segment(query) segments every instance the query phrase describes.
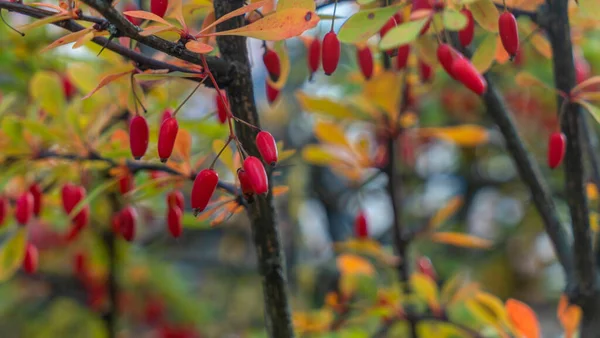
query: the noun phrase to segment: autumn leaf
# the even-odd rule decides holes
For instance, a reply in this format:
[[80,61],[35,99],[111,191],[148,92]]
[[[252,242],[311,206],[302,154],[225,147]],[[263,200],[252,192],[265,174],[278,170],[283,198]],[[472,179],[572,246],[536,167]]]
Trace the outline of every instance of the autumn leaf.
[[338,37],[342,43],[357,43],[366,41],[380,30],[390,18],[394,14],[398,11],[398,6],[390,6],[392,7],[378,8],[359,11],[346,20],[338,32]]
[[279,0],[278,2],[277,0],[277,5],[276,10],[281,10],[291,8],[301,8],[306,9],[312,11],[316,11],[316,1],[314,0]]
[[557,309],[557,316],[565,332],[565,338],[573,338],[578,329],[581,321],[582,315],[582,309],[577,305],[573,304],[569,304],[569,301],[566,295],[561,295]]
[[[224,15],[217,20],[202,28],[202,30],[195,36],[197,37],[202,35],[220,23],[230,19],[247,13],[256,10],[265,5],[268,1],[258,1],[238,9],[230,12]],[[213,18],[214,21],[214,15]]]
[[535,312],[528,306],[526,304],[514,299],[508,299],[505,303],[505,309],[510,322],[511,322],[515,332],[519,337],[530,338],[539,338],[541,335],[540,326]]
[[491,32],[498,32],[498,24],[499,14],[498,10],[492,1],[493,0],[479,0],[474,2],[467,5],[471,12],[475,21],[483,28]]
[[367,260],[359,256],[351,254],[342,254],[337,257],[336,262],[338,269],[342,275],[366,275],[371,276],[375,274],[375,270],[372,264]]
[[211,52],[214,48],[211,46],[207,44],[197,41],[192,40],[192,41],[187,42],[185,46],[186,48],[187,49],[193,52],[201,54],[205,54]]
[[49,16],[41,19],[37,19],[35,20],[31,23],[17,28],[19,31],[23,32],[42,26],[46,24],[54,23],[56,22],[65,20],[71,18],[70,14],[66,13],[61,13],[55,15]]
[[420,128],[417,132],[422,137],[435,137],[455,143],[460,146],[467,147],[474,147],[487,142],[489,137],[488,131],[483,127],[475,125],[458,125],[460,126],[432,128]]
[[16,272],[21,265],[25,254],[25,248],[27,240],[27,228],[23,227],[18,227],[14,234],[0,245],[0,282],[7,280]]
[[457,196],[453,198],[435,213],[429,222],[428,229],[432,230],[437,228],[444,222],[460,208],[463,204],[463,200],[462,196]]
[[490,68],[492,64],[496,57],[497,43],[497,38],[495,34],[486,34],[486,36],[483,40],[477,47],[471,59],[472,63],[479,72],[483,74]]
[[300,91],[296,92],[296,97],[300,104],[302,108],[306,111],[341,119],[350,119],[354,117],[352,110],[347,106],[342,103],[334,101],[330,99],[322,97],[312,97],[303,92]]
[[190,159],[191,145],[191,136],[189,132],[185,129],[180,129],[177,134],[175,143],[174,150],[185,162],[189,164]]
[[461,247],[477,249],[487,249],[491,247],[493,243],[491,241],[470,235],[461,233],[449,232],[437,232],[430,235],[430,240],[437,243],[447,244]]
[[410,280],[411,286],[415,293],[426,300],[431,309],[436,313],[439,309],[439,291],[436,282],[432,278],[427,275],[420,273],[415,273],[411,274]]
[[215,139],[212,144],[212,149],[215,154],[215,156],[221,152],[219,160],[225,164],[232,174],[236,174],[237,169],[236,168],[233,161],[233,152],[230,146],[225,144],[227,143],[220,139]]
[[41,50],[40,49],[40,53],[43,53],[51,49],[70,43],[75,41],[79,39],[87,34],[93,30],[92,28],[86,28],[88,29],[83,29],[79,31],[68,34],[56,40]]
[[290,72],[291,66],[289,57],[286,46],[284,40],[275,42],[273,49],[275,53],[279,56],[280,62],[280,73],[278,79],[274,82],[269,75],[267,78],[267,81],[271,87],[277,89],[281,90],[287,82]]
[[127,71],[122,72],[108,75],[101,79],[99,83],[96,88],[82,98],[83,100],[88,98],[90,97],[96,92],[105,86],[114,81],[124,76],[133,72],[133,66],[132,69]]
[[350,143],[346,137],[344,130],[337,124],[329,122],[322,121],[318,121],[313,128],[315,135],[318,140],[323,143],[327,143],[341,146],[348,149],[352,149]]
[[386,34],[381,40],[378,47],[382,50],[387,50],[399,47],[410,43],[416,39],[419,35],[421,31],[429,19],[427,18],[423,18],[416,20],[407,22],[397,26],[386,33]]
[[161,23],[167,26],[174,26],[169,23],[169,22],[162,18],[157,15],[150,12],[138,10],[133,10],[135,11],[127,11],[123,12],[124,15],[132,17]]

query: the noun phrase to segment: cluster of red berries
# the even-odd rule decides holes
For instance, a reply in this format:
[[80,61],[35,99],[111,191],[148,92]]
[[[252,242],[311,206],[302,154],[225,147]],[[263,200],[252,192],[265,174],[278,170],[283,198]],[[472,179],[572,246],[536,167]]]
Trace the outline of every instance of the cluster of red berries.
[[[164,164],[172,154],[179,128],[177,119],[171,114],[173,114],[171,110],[166,110],[163,114],[159,131],[157,148],[159,157]],[[136,115],[131,119],[129,127],[130,143],[130,149],[133,157],[137,160],[141,159],[145,154],[147,150],[149,142],[149,129],[147,121],[142,115]]]
[[325,75],[331,76],[335,71],[339,63],[341,50],[341,45],[337,35],[332,29],[323,37],[322,43],[316,38],[313,39],[308,48],[308,66],[311,78],[315,72],[317,72],[321,64],[322,65]]
[[[246,198],[250,198],[253,194],[260,195],[267,193],[268,189],[268,176],[262,161],[258,158],[254,156],[247,156],[243,162],[242,168],[239,168],[237,172],[242,192]],[[205,210],[218,185],[219,177],[217,172],[212,168],[207,168],[200,171],[196,176],[193,185],[191,195],[191,204],[195,215]],[[260,131],[256,137],[256,145],[259,152],[264,161],[272,166],[276,164],[278,159],[278,152],[275,140],[271,134],[265,131]]]

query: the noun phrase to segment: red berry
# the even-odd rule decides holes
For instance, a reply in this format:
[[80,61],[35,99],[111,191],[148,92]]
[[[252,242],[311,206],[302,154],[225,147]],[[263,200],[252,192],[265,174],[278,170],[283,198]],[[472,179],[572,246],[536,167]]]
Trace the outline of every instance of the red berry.
[[486,92],[487,87],[487,83],[485,79],[472,64],[468,59],[464,58],[455,58],[452,65],[452,73],[456,79],[462,83],[468,88],[477,94],[481,95]]
[[268,190],[268,177],[262,162],[258,158],[253,156],[249,156],[244,160],[243,167],[248,176],[250,184],[254,193],[259,194],[265,194]]
[[322,48],[322,62],[325,75],[331,75],[335,71],[337,67],[339,62],[341,49],[341,45],[336,33],[334,31],[330,31],[324,36]]
[[137,214],[134,208],[130,206],[120,211],[119,217],[119,221],[120,229],[121,233],[126,240],[131,242],[134,239],[135,235],[137,216]]
[[216,189],[219,179],[218,174],[215,170],[211,169],[204,169],[198,173],[194,181],[191,194],[191,205],[194,210],[194,214],[204,211]]
[[270,49],[266,49],[265,53],[263,55],[263,61],[268,73],[273,81],[276,81],[279,77],[281,73],[281,67],[280,60],[278,54],[274,51]]
[[151,5],[150,3],[151,11],[152,13],[162,18],[165,14],[168,7],[168,0],[151,0]]
[[247,196],[251,195],[255,192],[254,191],[251,184],[250,179],[248,175],[242,168],[238,168],[237,172],[239,181],[240,181],[240,187],[242,191],[243,194]]
[[516,19],[512,13],[508,12],[505,12],[500,15],[499,20],[499,32],[501,40],[505,50],[511,57],[515,56],[519,48],[519,39],[518,28]]
[[393,15],[382,27],[379,31],[380,38],[382,38],[393,28],[397,26],[397,22],[395,17]]
[[8,199],[7,199],[4,197],[0,197],[0,226],[4,223],[4,219],[5,220],[8,213],[9,205]]
[[[139,26],[142,22],[142,20],[138,18],[133,17],[126,15],[125,14],[126,19],[132,23],[134,25]],[[124,10],[125,12],[139,10],[135,4],[132,3],[125,5]]]
[[33,203],[34,203],[32,194],[28,191],[24,193],[17,199],[15,209],[15,217],[17,221],[20,225],[26,225],[29,221],[32,215],[33,211]]
[[179,238],[182,233],[182,212],[179,208],[175,206],[176,207],[169,207],[167,217],[168,227],[169,231],[174,238]]
[[165,305],[159,298],[153,297],[146,301],[144,311],[144,315],[146,322],[150,324],[154,324],[161,320],[164,316],[165,312]]
[[224,124],[227,120],[228,115],[227,106],[229,105],[227,97],[225,92],[221,90],[221,95],[217,92],[215,99],[216,101],[218,119],[221,124]]
[[37,271],[38,263],[38,257],[39,255],[38,250],[36,246],[30,243],[27,243],[26,248],[24,259],[22,265],[22,266],[24,270],[27,274],[32,274],[36,272]]
[[70,213],[70,212],[75,205],[76,205],[77,201],[74,201],[74,191],[76,188],[76,186],[70,183],[65,183],[67,184],[64,184],[61,190],[61,197],[62,201],[63,209],[66,213]]
[[310,44],[308,50],[308,64],[309,70],[311,74],[316,72],[319,69],[321,60],[321,45],[319,39],[315,37]]
[[578,54],[575,54],[574,58],[574,62],[576,75],[576,80],[578,84],[588,79],[591,75],[591,69],[590,65],[584,57]]
[[132,175],[128,172],[127,173],[119,177],[119,190],[122,195],[126,194],[133,189],[134,184],[134,180]]
[[172,117],[165,120],[161,125],[158,138],[158,151],[159,157],[161,162],[165,163],[171,155],[172,153],[178,131],[179,127],[178,122],[175,118]]
[[[416,12],[418,10],[432,10],[433,6],[430,0],[413,0],[412,3],[412,12]],[[420,33],[420,35],[421,35],[425,34],[428,30],[431,24],[431,15],[429,19],[422,29]]]
[[130,147],[133,157],[137,160],[141,159],[144,155],[148,147],[149,137],[149,130],[147,122],[145,118],[141,115],[137,115],[133,117],[130,123],[129,131],[130,139]]
[[173,111],[173,110],[169,108],[170,109],[165,109],[161,118],[161,124],[168,118],[172,117]]
[[262,131],[257,134],[256,139],[256,144],[259,152],[264,161],[269,164],[274,166],[277,162],[278,158],[278,151],[276,143],[274,138],[268,131]]
[[87,262],[86,257],[84,253],[79,252],[74,256],[73,265],[74,274],[79,278],[82,280],[86,280],[88,275]]
[[357,49],[357,58],[359,67],[363,75],[367,80],[371,78],[373,74],[374,66],[373,57],[372,52],[368,46],[361,48]]
[[362,211],[360,211],[356,216],[354,223],[355,236],[358,238],[367,238],[369,234],[368,233],[368,222],[366,216],[366,214]]
[[179,209],[183,211],[184,209],[184,197],[182,192],[178,190],[177,190],[170,192],[167,197],[167,204],[170,208],[175,206],[179,208]]
[[434,267],[433,266],[431,261],[428,257],[422,256],[417,259],[417,268],[419,272],[425,275],[426,275],[432,279],[435,280],[437,279],[437,274]]
[[444,43],[440,44],[437,50],[437,56],[438,60],[446,72],[453,78],[456,78],[452,72],[452,66],[454,59],[458,57],[461,58],[464,56],[462,54],[451,47],[450,45]]
[[266,93],[269,104],[272,104],[277,98],[279,94],[279,89],[275,88],[270,85],[268,81],[266,81]]
[[409,55],[410,53],[410,45],[403,45],[398,48],[398,50],[396,58],[396,68],[397,70],[401,70],[405,68],[407,64]]
[[89,205],[85,205],[77,214],[73,219],[73,225],[74,231],[73,235],[77,235],[81,229],[82,229],[89,223],[90,213]]
[[115,213],[112,217],[111,221],[112,229],[112,230],[115,235],[119,235],[121,233],[120,224],[120,213]]
[[77,91],[75,87],[69,78],[66,75],[61,77],[62,84],[63,88],[63,92],[67,100],[71,98],[76,92]]
[[551,169],[553,169],[559,166],[563,160],[566,150],[566,137],[563,133],[559,132],[555,132],[550,135],[548,146],[548,152],[547,154],[548,164]]
[[419,70],[422,83],[423,82],[429,82],[432,78],[433,74],[433,70],[431,66],[425,63],[421,60],[419,62]]
[[40,185],[36,183],[34,183],[29,187],[29,191],[31,194],[33,198],[33,213],[35,216],[39,216],[41,212],[42,204],[42,191]]
[[466,47],[471,44],[474,36],[474,32],[475,24],[474,19],[472,13],[469,9],[466,8],[460,11],[467,19],[467,25],[463,29],[458,32],[459,40],[462,46]]

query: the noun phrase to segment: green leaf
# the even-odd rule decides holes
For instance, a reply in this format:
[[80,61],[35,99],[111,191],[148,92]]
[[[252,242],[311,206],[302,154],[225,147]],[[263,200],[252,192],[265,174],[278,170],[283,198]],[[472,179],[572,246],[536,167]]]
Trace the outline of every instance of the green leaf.
[[477,48],[472,57],[471,62],[479,72],[483,74],[489,69],[495,59],[497,44],[496,34],[487,34],[484,40],[480,44]]
[[578,1],[579,5],[579,9],[583,16],[594,18],[596,18],[600,17],[600,2],[597,0],[580,0]]
[[342,43],[356,43],[365,41],[377,33],[394,14],[399,10],[398,6],[390,6],[392,7],[378,8],[360,11],[352,16],[342,25],[338,34],[338,37]]
[[20,120],[15,116],[7,116],[3,119],[1,124],[3,133],[10,138],[13,143],[17,144],[21,144],[23,139],[22,134],[23,129]]
[[0,101],[0,116],[8,110],[18,99],[17,95],[15,93],[12,93],[4,95]]
[[467,19],[464,14],[455,10],[451,9],[446,9],[443,13],[443,24],[446,29],[453,31],[458,31],[464,28],[467,24]]
[[61,136],[60,131],[53,130],[51,131],[46,124],[36,120],[22,120],[22,124],[25,129],[38,137],[42,138],[45,141],[49,141],[60,140],[62,135]]
[[200,229],[211,229],[210,222],[206,221],[200,221],[195,217],[194,217],[192,213],[186,212],[184,212],[183,215],[182,219],[182,223],[183,227],[187,228]]
[[12,277],[21,265],[24,258],[27,235],[27,229],[24,227],[18,227],[14,234],[6,242],[2,243],[2,247],[0,249],[0,282],[4,281]]
[[31,165],[26,162],[28,161],[18,161],[11,165],[9,169],[3,169],[0,173],[0,191],[2,191],[8,182],[16,175],[25,174],[27,169]]
[[429,19],[430,18],[423,18],[418,20],[404,23],[388,31],[380,43],[379,46],[381,50],[387,50],[405,45],[415,40],[419,35],[421,31]]
[[39,103],[42,109],[52,116],[57,116],[63,111],[65,104],[65,99],[62,82],[57,74],[47,71],[40,71],[35,74],[31,80],[29,86],[30,94],[33,99]]
[[75,206],[69,214],[69,218],[72,219],[76,215],[87,205],[88,205],[102,193],[108,189],[117,182],[117,179],[111,179],[98,186],[93,190],[82,200]]
[[578,103],[586,109],[599,124],[600,122],[600,107],[599,107],[588,102],[583,100],[577,100],[576,102]]

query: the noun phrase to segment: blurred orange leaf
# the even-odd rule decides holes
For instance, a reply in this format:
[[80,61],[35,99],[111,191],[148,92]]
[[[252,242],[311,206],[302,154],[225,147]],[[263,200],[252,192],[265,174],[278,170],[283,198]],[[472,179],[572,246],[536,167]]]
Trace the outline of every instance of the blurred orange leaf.
[[289,187],[287,186],[277,186],[273,188],[272,189],[272,193],[274,197],[283,195],[289,191]]
[[127,11],[123,12],[124,15],[136,18],[145,19],[151,21],[159,22],[163,24],[168,26],[172,26],[171,24],[164,19],[157,15],[150,12],[148,12],[140,10],[135,10],[133,11]]
[[434,313],[439,310],[439,291],[436,282],[432,278],[427,275],[420,273],[413,273],[410,278],[410,281],[412,288],[417,295],[425,299],[430,307],[434,312]]
[[586,186],[586,191],[588,199],[592,200],[596,200],[598,197],[598,190],[597,186],[593,183],[587,183]]
[[88,29],[83,29],[66,35],[56,40],[41,50],[40,49],[40,53],[42,53],[54,48],[73,42],[79,39],[83,36],[85,36],[85,35],[93,30],[92,28],[86,28]]
[[337,266],[339,270],[342,275],[366,275],[371,276],[375,274],[375,270],[372,264],[366,259],[356,255],[350,254],[342,254],[337,257],[336,262]]
[[[202,29],[197,36],[208,31],[213,27],[214,27],[220,23],[230,19],[253,11],[258,9],[264,5],[269,1],[266,0],[262,1],[255,2],[228,13],[224,15],[217,20],[211,23]],[[214,20],[214,14],[212,19]]]
[[515,331],[519,337],[530,338],[540,338],[540,329],[539,322],[535,313],[529,306],[524,303],[514,299],[508,299],[505,303],[505,308],[509,319],[512,324]]
[[452,198],[449,202],[437,211],[430,220],[428,228],[432,230],[437,228],[459,209],[463,205],[463,200],[462,196],[457,196]]
[[180,129],[177,134],[175,143],[174,147],[174,151],[183,159],[184,159],[187,164],[190,160],[191,142],[191,136],[189,132],[185,129]]
[[569,304],[569,301],[566,295],[562,294],[557,309],[557,316],[565,332],[565,338],[573,338],[579,326],[582,316],[582,309],[577,305],[573,304]]
[[201,54],[205,54],[211,52],[214,48],[210,45],[197,41],[191,41],[187,42],[185,46],[186,48],[187,49],[193,52]]
[[318,121],[314,126],[314,131],[315,135],[320,142],[324,143],[328,143],[342,146],[348,149],[351,149],[351,146],[345,135],[344,130],[337,124],[329,122],[322,121]]
[[422,128],[418,129],[418,134],[423,137],[435,137],[456,143],[458,145],[465,147],[475,147],[488,141],[489,134],[487,130],[483,127],[475,125],[459,125],[461,126],[429,128]]
[[432,234],[428,237],[434,242],[452,245],[467,248],[486,249],[491,247],[493,243],[488,240],[466,234],[451,232],[437,232]]

